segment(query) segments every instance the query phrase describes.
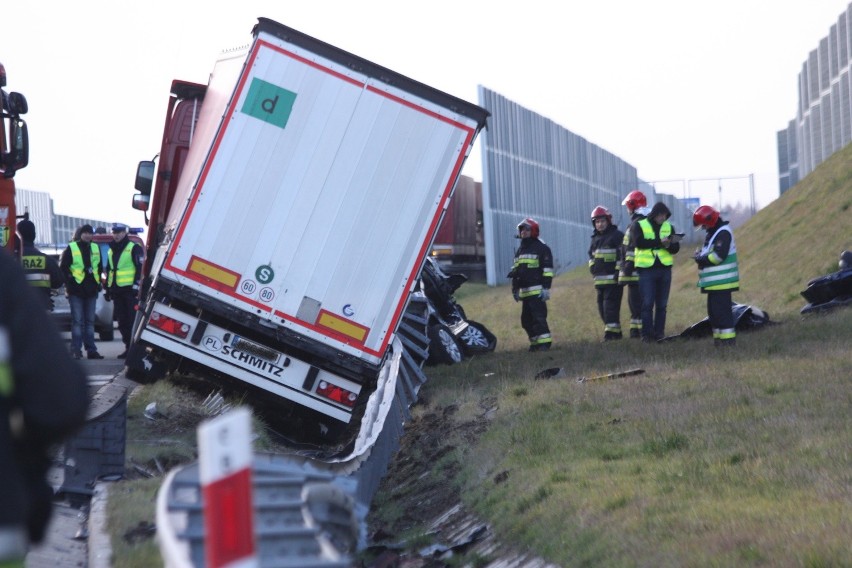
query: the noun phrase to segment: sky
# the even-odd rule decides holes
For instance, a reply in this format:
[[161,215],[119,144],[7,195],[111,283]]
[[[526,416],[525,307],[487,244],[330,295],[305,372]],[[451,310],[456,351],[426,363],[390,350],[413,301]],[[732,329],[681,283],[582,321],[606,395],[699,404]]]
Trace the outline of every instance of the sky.
[[[152,0],[129,3],[103,0],[16,2],[13,9],[4,9],[0,40],[0,59],[8,74],[7,91],[23,92],[29,104],[30,165],[15,176],[18,188],[49,192],[54,201],[54,213],[139,225],[143,214],[130,208],[136,164],[158,153],[171,80],[182,79],[205,84],[220,51],[248,44],[258,16],[267,17],[470,102],[478,103],[478,85],[488,88],[576,133],[636,167],[640,178],[653,183],[659,192],[699,198],[709,204],[749,203],[751,178],[758,208],[778,197],[776,134],[796,115],[798,75],[804,61],[849,4],[848,0],[543,0],[520,3],[492,0],[433,0],[415,3],[402,0],[240,0],[227,4],[198,0]],[[481,181],[481,154],[478,141],[462,173]]]

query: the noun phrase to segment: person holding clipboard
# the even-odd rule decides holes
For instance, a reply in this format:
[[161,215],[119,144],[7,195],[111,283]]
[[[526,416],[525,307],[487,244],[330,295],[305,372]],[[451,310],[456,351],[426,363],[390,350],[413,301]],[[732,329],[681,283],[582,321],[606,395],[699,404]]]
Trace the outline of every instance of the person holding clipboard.
[[683,235],[678,235],[674,227],[668,220],[671,216],[671,210],[663,203],[657,201],[646,218],[640,220],[631,227],[631,240],[635,247],[634,265],[639,277],[639,288],[642,304],[642,319],[641,338],[643,342],[659,341],[665,337],[665,330],[667,307],[672,275],[673,255],[678,253],[680,249],[679,242]]

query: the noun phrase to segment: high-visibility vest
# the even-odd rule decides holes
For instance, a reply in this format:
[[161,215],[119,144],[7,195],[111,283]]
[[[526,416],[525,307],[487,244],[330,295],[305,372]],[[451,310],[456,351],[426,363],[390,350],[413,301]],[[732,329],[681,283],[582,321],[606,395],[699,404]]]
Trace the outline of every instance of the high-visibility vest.
[[[673,256],[666,248],[645,249],[641,249],[637,246],[635,250],[635,257],[634,264],[636,268],[648,268],[653,266],[657,257],[664,266],[673,266]],[[650,221],[646,218],[639,221],[639,227],[642,229],[644,238],[648,240],[652,240],[656,237]],[[669,236],[672,232],[672,226],[668,221],[664,221],[660,228],[659,238],[662,240]]]
[[[737,253],[733,233],[728,225],[719,228],[702,250],[701,255],[706,255],[712,265],[699,269],[698,287],[709,291],[734,289],[739,287],[739,279]],[[725,259],[721,259],[713,252],[713,243],[723,229],[731,234],[731,241],[728,254]]]
[[111,247],[108,253],[108,263],[109,267],[108,286],[127,287],[135,284],[136,268],[133,262],[132,255],[132,250],[135,245],[131,240],[122,251],[119,257],[117,267],[114,261],[113,249]]
[[[83,282],[85,275],[85,270],[83,258],[77,241],[73,241],[68,245],[71,251],[72,261],[69,269],[71,274],[75,281],[79,284]],[[91,241],[90,246],[91,253],[90,256],[91,266],[93,274],[100,274],[100,247],[95,243]],[[96,281],[100,280],[99,276],[95,276]]]

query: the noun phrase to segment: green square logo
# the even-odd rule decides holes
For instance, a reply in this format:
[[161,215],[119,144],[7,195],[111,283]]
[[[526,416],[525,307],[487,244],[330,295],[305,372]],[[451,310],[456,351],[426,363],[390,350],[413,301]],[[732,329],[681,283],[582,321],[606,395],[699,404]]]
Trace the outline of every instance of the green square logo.
[[284,129],[291,114],[294,102],[297,94],[260,79],[254,78],[252,82],[241,112]]

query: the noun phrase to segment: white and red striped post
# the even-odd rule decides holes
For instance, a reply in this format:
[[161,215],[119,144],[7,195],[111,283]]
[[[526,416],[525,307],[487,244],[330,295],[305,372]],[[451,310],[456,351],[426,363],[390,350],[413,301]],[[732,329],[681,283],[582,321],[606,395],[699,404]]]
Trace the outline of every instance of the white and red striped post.
[[252,462],[251,431],[251,414],[247,408],[238,408],[198,426],[199,467],[203,498],[205,535],[205,564],[211,568],[253,568],[258,566],[254,535],[251,468]]

